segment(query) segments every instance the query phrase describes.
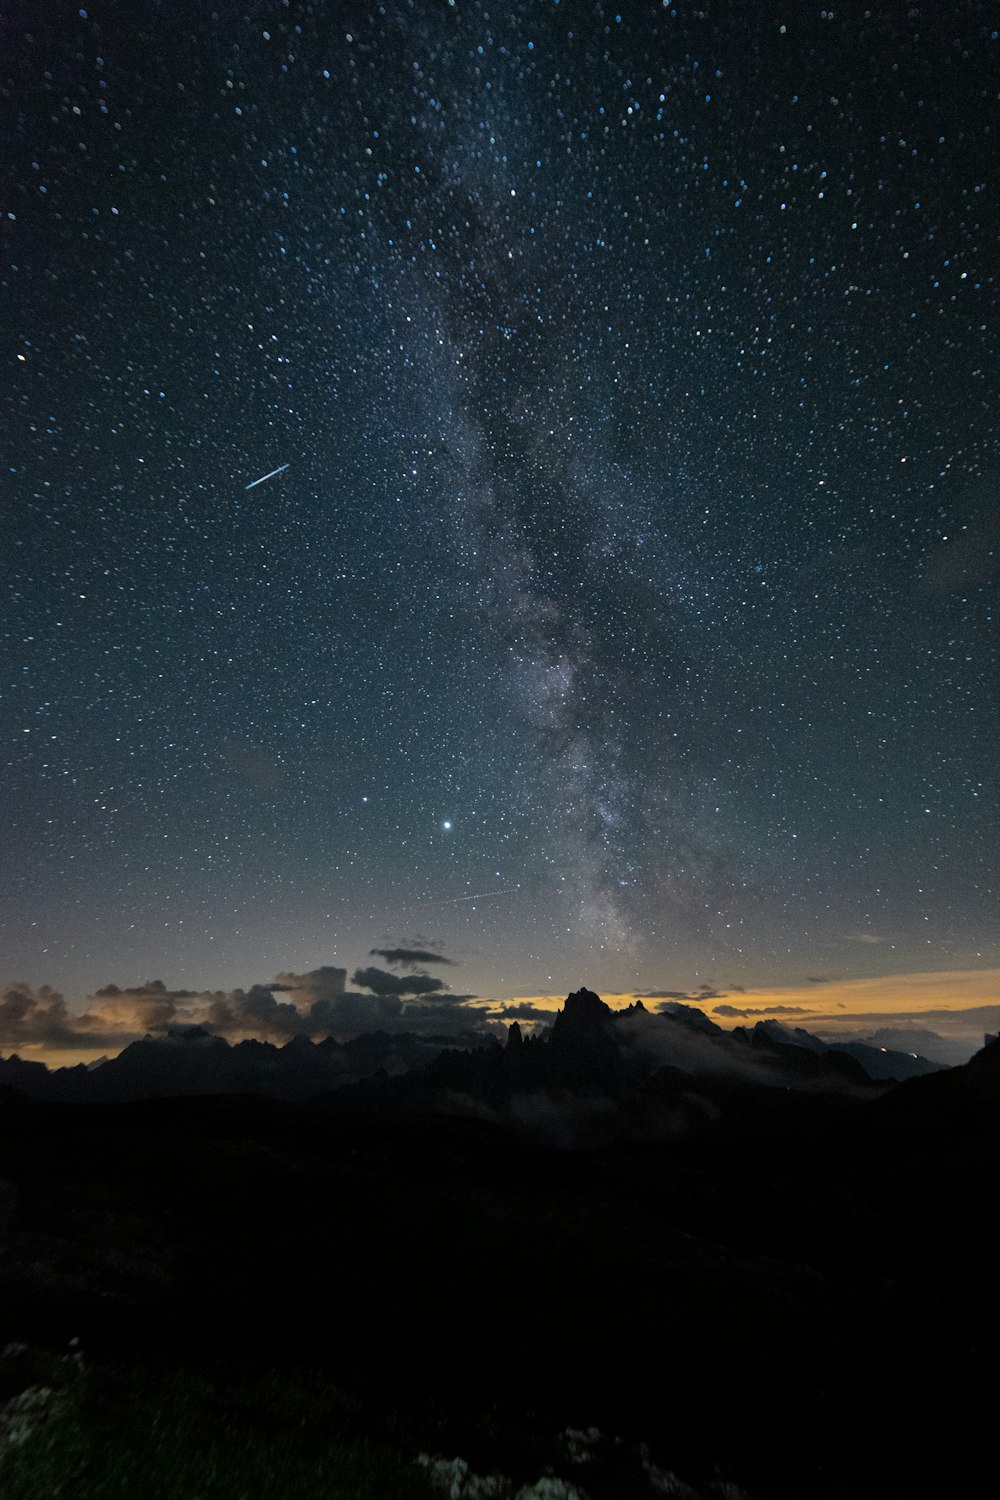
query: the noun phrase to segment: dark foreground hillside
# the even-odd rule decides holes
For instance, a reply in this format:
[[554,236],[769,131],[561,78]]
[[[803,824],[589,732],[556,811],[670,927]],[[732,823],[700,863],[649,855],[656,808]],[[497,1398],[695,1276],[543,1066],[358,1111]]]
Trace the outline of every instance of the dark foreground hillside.
[[[58,1352],[79,1337],[86,1361],[122,1388],[159,1390],[173,1379],[249,1381],[258,1392],[279,1375],[295,1391],[335,1390],[359,1439],[390,1431],[400,1450],[463,1455],[474,1471],[528,1477],[570,1461],[556,1435],[596,1428],[622,1457],[571,1471],[590,1496],[670,1493],[649,1476],[671,1470],[701,1494],[719,1493],[722,1479],[756,1497],[899,1496],[913,1491],[982,1494],[992,1467],[998,1360],[995,1240],[988,1228],[1000,1162],[1000,1063],[996,1043],[964,1067],[884,1088],[864,1088],[853,1075],[810,1077],[806,1086],[664,1066],[642,1089],[669,1100],[669,1111],[638,1106],[600,1028],[571,1039],[558,1083],[549,1075],[523,1090],[476,1084],[488,1064],[443,1058],[426,1074],[376,1080],[303,1103],[245,1097],[179,1099],[117,1104],[52,1104],[7,1092],[0,1101],[4,1225],[0,1280],[5,1337]],[[617,1129],[629,1117],[675,1121],[672,1130]],[[575,1110],[587,1129],[566,1132]]]

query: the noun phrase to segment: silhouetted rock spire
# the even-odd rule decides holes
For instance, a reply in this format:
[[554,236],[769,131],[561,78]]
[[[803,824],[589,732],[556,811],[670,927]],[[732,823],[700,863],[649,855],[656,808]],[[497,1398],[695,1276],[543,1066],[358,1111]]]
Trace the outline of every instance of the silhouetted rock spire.
[[555,1017],[550,1044],[556,1082],[564,1087],[577,1088],[613,1088],[620,1071],[620,1051],[614,1031],[613,1012],[593,991],[583,988],[568,995],[563,1008]]
[[570,1032],[576,1035],[590,1034],[597,1035],[607,1027],[612,1018],[612,1010],[597,994],[584,987],[567,995],[562,1011],[555,1016],[553,1037]]

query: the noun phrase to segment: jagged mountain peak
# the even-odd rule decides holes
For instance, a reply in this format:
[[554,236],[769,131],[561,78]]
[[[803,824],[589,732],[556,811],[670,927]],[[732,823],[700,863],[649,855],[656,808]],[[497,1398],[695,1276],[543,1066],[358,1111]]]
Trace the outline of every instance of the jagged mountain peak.
[[562,1010],[555,1015],[553,1035],[565,1035],[571,1031],[575,1034],[601,1032],[608,1026],[614,1016],[612,1010],[596,993],[586,988],[582,988],[567,995]]

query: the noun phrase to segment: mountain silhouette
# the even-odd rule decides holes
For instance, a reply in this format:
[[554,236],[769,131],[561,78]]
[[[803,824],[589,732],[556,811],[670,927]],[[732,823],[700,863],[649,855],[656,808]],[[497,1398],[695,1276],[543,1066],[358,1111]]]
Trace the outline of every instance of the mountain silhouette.
[[198,1025],[136,1040],[110,1061],[52,1070],[16,1055],[0,1061],[0,1087],[48,1100],[67,1102],[107,1102],[188,1096],[264,1094],[287,1099],[305,1099],[383,1075],[392,1080],[417,1075],[395,1093],[407,1101],[421,1094],[460,1093],[489,1102],[545,1092],[563,1098],[666,1100],[688,1083],[713,1097],[735,1086],[849,1094],[870,1092],[873,1086],[933,1074],[939,1066],[909,1054],[857,1044],[827,1043],[805,1031],[770,1020],[727,1032],[695,1006],[674,1002],[653,1014],[639,1001],[622,1010],[612,1010],[595,992],[583,987],[569,994],[548,1030],[525,1036],[516,1021],[508,1030],[506,1044],[481,1033],[433,1036],[375,1031],[341,1043],[332,1036],[316,1042],[301,1034],[280,1046],[253,1038],[234,1044]]
[[43,1064],[12,1057],[0,1060],[0,1086],[41,1099],[66,1102],[109,1102],[189,1096],[264,1094],[287,1099],[303,1099],[376,1074],[380,1069],[392,1075],[422,1068],[446,1048],[464,1045],[472,1050],[485,1044],[480,1036],[426,1037],[408,1033],[369,1033],[342,1044],[331,1036],[317,1043],[305,1036],[296,1036],[281,1046],[252,1038],[234,1044],[200,1027],[194,1026],[136,1040],[115,1057],[95,1067],[83,1065],[49,1070]]

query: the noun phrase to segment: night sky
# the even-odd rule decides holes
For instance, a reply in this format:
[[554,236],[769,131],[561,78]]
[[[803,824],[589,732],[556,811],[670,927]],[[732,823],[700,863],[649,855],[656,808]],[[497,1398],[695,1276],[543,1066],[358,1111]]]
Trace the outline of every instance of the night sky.
[[485,996],[789,983],[1000,965],[995,908],[997,832],[997,162],[1000,41],[988,3],[623,5],[548,3],[100,0],[90,7],[7,3],[0,26],[6,174],[2,206],[2,976],[80,996],[100,984],[242,985],[323,965],[364,966],[387,943],[447,954],[451,989]]

